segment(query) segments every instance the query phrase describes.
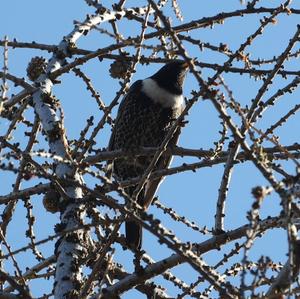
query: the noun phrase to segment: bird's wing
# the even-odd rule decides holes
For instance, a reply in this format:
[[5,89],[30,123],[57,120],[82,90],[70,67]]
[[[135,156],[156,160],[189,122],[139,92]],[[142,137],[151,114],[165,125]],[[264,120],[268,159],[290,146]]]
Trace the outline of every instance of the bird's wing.
[[[146,183],[145,188],[143,202],[143,206],[146,210],[152,202],[154,196],[161,182],[163,181],[164,177],[160,177],[160,178],[149,181]],[[172,155],[168,156],[163,156],[159,159],[155,168],[155,170],[167,169],[169,166],[172,160]],[[178,142],[179,137],[181,129],[182,128],[178,127],[173,136],[169,142],[168,146],[175,146]]]
[[[118,123],[125,111],[131,96],[135,94],[140,88],[141,84],[141,80],[138,80],[132,84],[127,93],[123,98],[119,106],[118,113],[116,118],[114,127],[113,127],[111,135],[108,146],[108,151],[112,151],[116,149],[115,146],[115,133],[117,129],[118,131]],[[109,160],[107,161],[106,170],[106,174],[108,178],[111,178],[113,171],[113,161]]]

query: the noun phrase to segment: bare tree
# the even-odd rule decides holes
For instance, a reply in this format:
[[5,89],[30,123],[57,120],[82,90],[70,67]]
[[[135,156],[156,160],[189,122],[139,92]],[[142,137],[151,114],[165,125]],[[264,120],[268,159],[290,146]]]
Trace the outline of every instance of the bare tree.
[[[107,7],[99,1],[85,0],[87,11],[94,10],[85,19],[74,21],[74,28],[55,45],[13,40],[5,37],[0,42],[3,52],[1,78],[1,177],[11,184],[2,187],[0,202],[2,206],[1,239],[0,298],[119,298],[128,295],[132,298],[295,298],[300,293],[297,281],[300,264],[299,218],[299,137],[298,122],[300,73],[299,69],[300,13],[299,4],[291,1],[235,1],[226,11],[216,8],[217,13],[196,19],[188,14],[204,7],[209,1],[190,3],[193,7],[185,13],[178,0],[141,1],[137,8],[128,0],[113,1]],[[190,93],[186,93],[186,107],[159,148],[137,148],[135,152],[109,151],[102,146],[108,143],[110,129],[113,125],[117,107],[133,80],[139,78],[138,67],[155,69],[175,59],[185,60],[189,67]],[[56,88],[67,89],[66,74],[89,93],[85,98],[75,100],[89,115],[78,137],[71,139],[63,116],[74,124],[78,120],[65,113],[64,101],[56,95]],[[110,178],[106,171],[106,162],[125,156],[151,156],[153,161],[142,176],[120,182]],[[156,198],[147,212],[133,202],[129,206],[125,188],[135,185],[142,187],[146,182],[166,176],[167,192]],[[142,225],[147,234],[142,250],[128,249],[122,232],[124,219],[131,219]],[[17,76],[10,71],[15,59],[11,51],[16,48],[38,52],[24,68],[29,80]],[[155,170],[155,161],[163,155],[178,157],[169,169]],[[168,142],[178,126],[182,126],[182,146],[170,147]],[[99,48],[95,50],[77,47],[77,43],[91,34]],[[106,97],[101,96],[106,79],[121,84]],[[89,63],[99,68],[100,88],[85,68]],[[51,234],[44,233],[37,224],[42,221],[57,222]],[[207,148],[193,147],[186,140],[200,144],[204,135],[208,137]],[[26,227],[16,227],[15,219],[24,215]],[[288,30],[275,41],[276,30],[284,25]],[[275,240],[271,246],[273,255],[268,253],[264,240],[271,240]],[[93,99],[93,109],[84,108],[88,97]],[[236,35],[233,43],[226,42],[229,35]],[[217,42],[211,41],[209,35],[217,35]],[[270,45],[269,34],[271,30],[274,43]],[[202,127],[197,128],[199,119],[204,119]],[[36,281],[44,288],[38,293]],[[179,208],[178,201],[185,204],[186,209]],[[206,181],[213,171],[213,182]],[[168,201],[167,197],[178,197],[173,201]]]

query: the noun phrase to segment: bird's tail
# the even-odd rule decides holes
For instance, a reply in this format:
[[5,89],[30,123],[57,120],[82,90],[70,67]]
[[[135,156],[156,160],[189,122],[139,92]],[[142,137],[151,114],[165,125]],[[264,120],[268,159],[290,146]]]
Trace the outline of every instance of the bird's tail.
[[133,221],[127,221],[125,224],[126,240],[128,247],[133,248],[138,250],[141,248],[142,240],[142,226],[139,224]]

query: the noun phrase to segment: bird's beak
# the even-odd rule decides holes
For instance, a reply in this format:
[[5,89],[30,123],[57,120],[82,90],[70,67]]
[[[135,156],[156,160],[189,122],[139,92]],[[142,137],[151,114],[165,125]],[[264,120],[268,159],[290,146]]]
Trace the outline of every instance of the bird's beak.
[[[182,65],[183,69],[184,69],[188,70],[189,66],[190,65],[186,62],[185,61]],[[193,57],[190,61],[191,64],[194,65],[195,65],[195,63],[196,59],[194,58]]]
[[188,69],[189,67],[188,63],[186,62],[185,61],[182,65],[183,70],[184,69]]

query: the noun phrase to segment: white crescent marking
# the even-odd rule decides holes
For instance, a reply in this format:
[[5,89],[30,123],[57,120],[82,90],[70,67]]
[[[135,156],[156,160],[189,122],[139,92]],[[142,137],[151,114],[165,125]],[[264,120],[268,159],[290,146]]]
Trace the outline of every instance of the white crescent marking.
[[142,91],[150,98],[156,103],[160,103],[163,107],[168,108],[179,108],[179,107],[184,105],[184,99],[183,95],[176,95],[171,93],[163,88],[160,87],[153,79],[149,78],[142,80]]

